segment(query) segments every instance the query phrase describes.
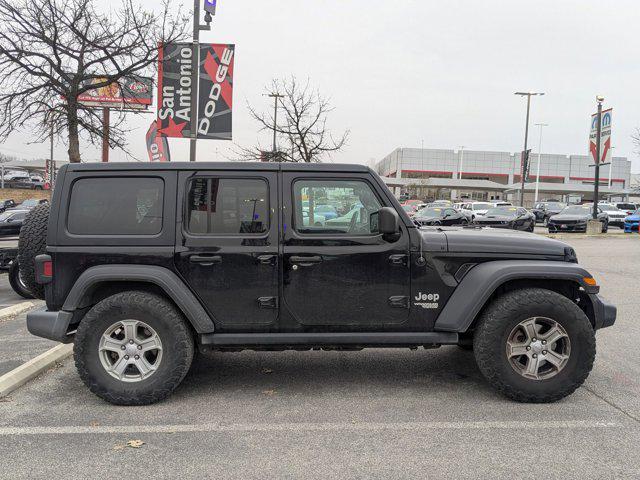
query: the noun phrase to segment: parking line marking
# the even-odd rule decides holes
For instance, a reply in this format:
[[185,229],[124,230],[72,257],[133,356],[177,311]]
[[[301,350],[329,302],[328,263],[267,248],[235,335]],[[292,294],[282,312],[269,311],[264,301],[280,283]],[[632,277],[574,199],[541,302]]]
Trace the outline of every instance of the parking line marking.
[[[396,423],[351,423],[347,422],[335,423],[232,424],[211,423],[199,424],[155,425],[73,426],[0,427],[0,436],[55,435],[145,433],[205,433],[210,432],[214,433],[291,432],[305,431],[330,432],[344,431],[349,432],[419,431],[430,430],[481,430],[494,429],[507,430],[574,429],[628,428],[630,426],[615,422],[593,421],[462,421],[458,422],[418,422]],[[634,424],[630,428],[638,428]]]

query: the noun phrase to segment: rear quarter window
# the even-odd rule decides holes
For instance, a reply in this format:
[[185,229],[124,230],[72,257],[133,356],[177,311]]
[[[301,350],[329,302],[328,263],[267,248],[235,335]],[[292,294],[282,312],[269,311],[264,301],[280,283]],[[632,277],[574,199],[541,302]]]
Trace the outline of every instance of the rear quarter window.
[[157,235],[162,231],[164,180],[156,177],[102,177],[100,178],[82,178],[73,182],[67,218],[67,230],[71,235]]

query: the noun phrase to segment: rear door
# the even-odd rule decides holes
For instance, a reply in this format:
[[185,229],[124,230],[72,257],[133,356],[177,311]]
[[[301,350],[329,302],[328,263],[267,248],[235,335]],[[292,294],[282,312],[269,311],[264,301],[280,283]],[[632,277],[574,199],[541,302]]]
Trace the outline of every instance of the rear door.
[[[377,233],[377,227],[370,215],[383,206],[390,206],[382,191],[366,174],[348,174],[283,172],[284,240],[282,249],[283,259],[283,316],[286,307],[287,318],[291,317],[297,325],[307,330],[324,329],[351,331],[363,330],[396,329],[408,320],[410,283],[409,252],[409,235],[403,224],[397,235],[386,238]],[[330,220],[314,211],[315,204],[334,205],[339,216]]]
[[276,214],[277,196],[277,171],[258,172],[254,171],[226,172],[199,171],[195,172],[182,172],[179,179],[182,203],[182,221],[178,228],[176,251],[176,264],[179,271],[213,317],[218,331],[237,331],[254,330],[261,327],[268,328],[278,320],[278,218]]

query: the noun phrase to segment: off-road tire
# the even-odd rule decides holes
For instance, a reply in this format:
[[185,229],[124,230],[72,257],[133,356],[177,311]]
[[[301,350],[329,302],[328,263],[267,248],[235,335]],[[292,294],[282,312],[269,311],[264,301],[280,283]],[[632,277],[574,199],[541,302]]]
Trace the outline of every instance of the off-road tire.
[[[169,301],[157,295],[139,291],[129,291],[116,294],[103,300],[90,309],[80,323],[75,337],[74,358],[77,370],[82,380],[93,393],[111,403],[119,405],[147,405],[164,399],[180,384],[190,368],[194,354],[194,345],[193,336],[185,318]],[[100,338],[107,328],[115,322],[127,319],[134,319],[144,322],[156,331],[162,341],[162,360],[157,370],[147,378],[134,383],[120,381],[109,374],[103,366],[100,360],[98,347]]]
[[[569,299],[553,291],[536,288],[511,291],[497,298],[484,311],[476,327],[474,338],[474,353],[480,371],[495,388],[508,397],[519,402],[534,403],[545,403],[557,401],[571,394],[584,382],[592,368],[596,350],[595,333],[589,320],[581,309]],[[567,331],[571,345],[571,352],[567,365],[553,377],[542,380],[527,379],[514,370],[508,360],[506,352],[507,339],[513,328],[522,321],[531,317],[546,317],[556,321]]]
[[10,285],[14,291],[19,295],[26,299],[33,299],[33,296],[20,277],[20,272],[19,265],[17,261],[13,261],[10,266],[8,273],[9,281]]
[[34,297],[40,299],[44,299],[44,286],[36,283],[35,274],[35,267],[34,260],[36,256],[46,253],[47,229],[49,214],[49,204],[45,203],[36,206],[28,213],[22,225],[19,238],[18,251],[18,262],[20,270],[20,275],[24,284]]

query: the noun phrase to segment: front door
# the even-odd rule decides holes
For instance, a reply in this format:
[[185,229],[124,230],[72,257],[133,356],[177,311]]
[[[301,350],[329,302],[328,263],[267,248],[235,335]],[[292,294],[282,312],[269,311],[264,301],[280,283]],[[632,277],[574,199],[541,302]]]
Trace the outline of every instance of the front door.
[[182,211],[182,222],[178,224],[176,255],[177,268],[213,318],[218,331],[242,331],[271,326],[278,320],[278,254],[277,175],[276,171],[231,173],[201,171],[197,172],[184,172],[180,174],[181,197],[184,203]]
[[283,307],[298,326],[309,331],[324,330],[380,330],[397,328],[409,319],[410,270],[408,261],[409,247],[408,232],[403,225],[397,235],[385,238],[377,232],[376,220],[370,216],[389,202],[379,186],[372,183],[367,175],[333,174],[307,174],[292,172],[283,172],[284,231],[283,256]]

